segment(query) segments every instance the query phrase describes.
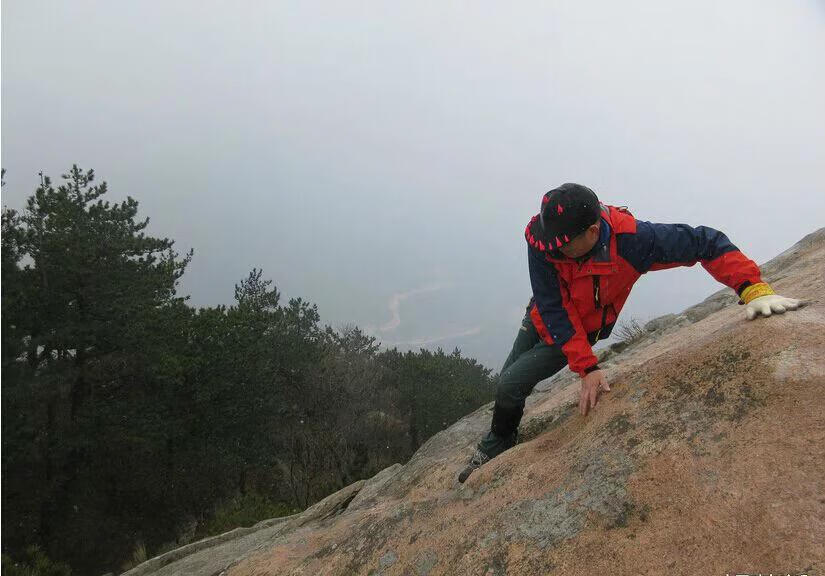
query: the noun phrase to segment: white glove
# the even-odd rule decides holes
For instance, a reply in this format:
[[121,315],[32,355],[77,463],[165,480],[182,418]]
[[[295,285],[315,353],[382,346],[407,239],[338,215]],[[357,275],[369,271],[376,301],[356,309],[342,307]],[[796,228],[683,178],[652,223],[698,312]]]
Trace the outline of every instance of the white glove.
[[748,303],[746,309],[747,320],[752,320],[760,315],[767,317],[774,313],[783,313],[787,310],[794,310],[798,308],[800,301],[796,299],[788,298],[776,294],[772,294],[755,298]]

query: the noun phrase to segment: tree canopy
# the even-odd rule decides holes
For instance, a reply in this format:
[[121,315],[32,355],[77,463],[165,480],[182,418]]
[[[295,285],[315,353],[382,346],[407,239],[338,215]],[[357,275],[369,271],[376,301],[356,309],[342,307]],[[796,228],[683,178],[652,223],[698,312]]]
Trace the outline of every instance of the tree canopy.
[[257,267],[236,284],[232,304],[193,308],[176,291],[194,251],[179,255],[172,240],[148,235],[149,218],[139,218],[137,200],[108,203],[106,182],[97,185],[94,172],[73,166],[56,188],[45,175],[22,211],[2,209],[2,379],[3,537],[4,569],[14,559],[44,566],[42,573],[119,571],[146,554],[154,555],[217,531],[303,509],[332,492],[408,458],[426,439],[493,398],[495,378],[488,369],[459,352],[382,350],[379,342],[352,324],[336,329],[322,324],[317,306],[295,296],[285,302],[273,282]]

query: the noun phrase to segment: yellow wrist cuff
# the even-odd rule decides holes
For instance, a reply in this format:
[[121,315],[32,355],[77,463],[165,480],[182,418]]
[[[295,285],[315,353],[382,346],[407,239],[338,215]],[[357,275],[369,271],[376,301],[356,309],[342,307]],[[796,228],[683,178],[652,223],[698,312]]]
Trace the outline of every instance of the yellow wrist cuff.
[[763,282],[748,286],[742,293],[740,298],[743,303],[746,304],[757,298],[769,295],[774,295],[775,293],[772,289],[769,284]]

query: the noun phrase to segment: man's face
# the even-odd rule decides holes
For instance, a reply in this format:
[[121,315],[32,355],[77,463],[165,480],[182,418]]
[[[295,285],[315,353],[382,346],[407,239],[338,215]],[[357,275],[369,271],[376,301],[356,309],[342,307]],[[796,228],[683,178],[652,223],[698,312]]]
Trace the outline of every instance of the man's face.
[[559,251],[567,257],[574,259],[585,255],[590,251],[599,239],[600,223],[595,223],[582,233],[572,239],[571,242],[559,248]]

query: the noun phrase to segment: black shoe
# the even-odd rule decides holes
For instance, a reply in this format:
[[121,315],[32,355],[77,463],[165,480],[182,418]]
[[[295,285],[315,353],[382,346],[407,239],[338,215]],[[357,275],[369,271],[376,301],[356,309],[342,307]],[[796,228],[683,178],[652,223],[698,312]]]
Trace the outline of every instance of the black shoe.
[[490,460],[489,456],[480,450],[476,449],[466,468],[459,474],[458,480],[461,484],[465,482],[472,472]]

